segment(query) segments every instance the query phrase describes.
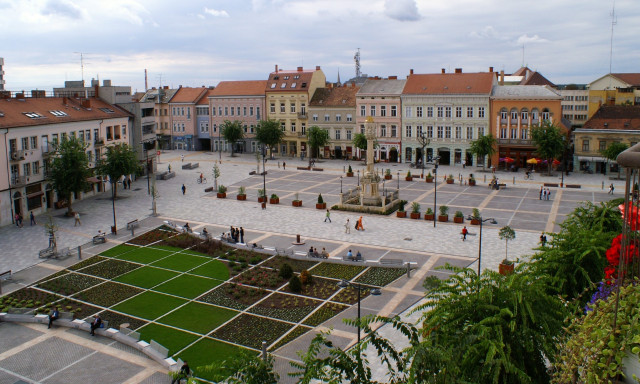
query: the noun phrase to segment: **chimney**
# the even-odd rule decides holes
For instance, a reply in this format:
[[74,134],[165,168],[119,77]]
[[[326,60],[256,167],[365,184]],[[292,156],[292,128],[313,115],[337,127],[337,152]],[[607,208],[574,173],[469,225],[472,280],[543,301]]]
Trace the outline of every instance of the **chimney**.
[[99,84],[95,84],[95,97],[98,98],[99,98]]
[[321,67],[317,65],[316,67],[316,71],[318,71],[322,68]]
[[278,71],[278,66],[276,63],[275,68],[275,72],[277,75]]
[[413,75],[414,73],[414,69],[410,69],[410,75]]
[[86,109],[91,109],[91,100],[89,99],[85,99],[83,100],[82,101],[82,107]]
[[397,76],[389,76],[388,79],[391,80],[397,80]]
[[528,80],[529,79],[531,75],[531,71],[528,69],[527,68],[525,75],[525,80]]
[[456,68],[455,71],[456,74],[461,74],[462,72],[462,68]]
[[493,71],[493,67],[491,67],[493,66],[489,67],[489,72],[492,73]]
[[63,104],[63,105],[67,106],[68,104],[68,99],[65,95],[65,98],[64,96],[62,100]]
[[500,76],[499,85],[504,85],[504,70],[501,70],[500,72]]
[[303,70],[303,68],[304,67],[301,66],[297,67],[297,71],[300,72],[304,71]]
[[45,91],[43,90],[32,90],[31,93],[31,97],[34,98],[44,98],[45,96]]
[[442,68],[441,71],[442,74],[445,74],[446,73],[446,69],[444,68]]
[[25,95],[23,90],[22,92],[16,93],[15,97],[16,99],[20,99],[24,100],[25,99]]
[[166,90],[167,89],[169,89],[169,86],[166,85],[162,88]]

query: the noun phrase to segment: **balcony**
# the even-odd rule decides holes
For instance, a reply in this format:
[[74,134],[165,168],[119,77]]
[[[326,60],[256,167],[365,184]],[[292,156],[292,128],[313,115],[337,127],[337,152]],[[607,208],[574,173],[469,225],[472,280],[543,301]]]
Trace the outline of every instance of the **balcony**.
[[18,161],[25,160],[27,150],[12,150],[10,154],[10,157],[11,161]]
[[104,146],[104,139],[102,138],[96,138],[94,141],[94,147],[99,147]]
[[507,144],[514,145],[519,145],[534,146],[533,140],[527,139],[497,139],[498,143],[503,145]]
[[27,177],[25,176],[13,175],[11,178],[11,186],[14,187],[20,187],[25,185],[27,181]]
[[302,119],[306,120],[307,118],[307,113],[305,112],[303,113],[298,113],[297,116],[298,119]]
[[43,146],[42,149],[42,157],[45,158],[49,158],[55,154],[55,152],[51,146]]

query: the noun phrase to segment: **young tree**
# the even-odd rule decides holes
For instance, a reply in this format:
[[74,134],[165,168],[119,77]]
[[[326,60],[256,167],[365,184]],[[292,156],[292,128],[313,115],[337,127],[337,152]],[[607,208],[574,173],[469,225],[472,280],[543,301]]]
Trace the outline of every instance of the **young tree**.
[[310,156],[314,154],[317,159],[319,152],[319,148],[328,144],[329,142],[329,134],[328,130],[321,128],[317,126],[313,126],[309,128],[307,134],[308,144],[312,150],[312,153],[309,154],[309,160],[311,161],[312,156]]
[[566,137],[560,128],[548,121],[544,121],[541,125],[535,126],[531,128],[531,137],[537,148],[536,152],[537,152],[539,156],[547,160],[548,170],[548,174],[551,175],[552,165],[553,159],[563,154],[566,146]]
[[[362,133],[357,133],[354,137],[352,141],[355,147],[361,149],[359,150],[366,151],[367,149],[367,142],[366,135]],[[373,144],[376,149],[379,145],[377,139],[375,139]]]
[[[490,132],[488,135],[484,135],[475,140],[471,142],[469,152],[478,157],[484,158],[486,156],[492,156],[496,151],[496,139]],[[483,160],[482,164],[483,172],[485,168],[485,164]]]
[[506,227],[501,228],[499,232],[499,237],[501,240],[505,240],[505,260],[508,260],[508,241],[512,240],[516,238],[516,234],[514,230],[509,226],[504,226]]
[[272,148],[279,144],[282,140],[285,134],[283,130],[282,130],[278,121],[270,119],[271,120],[261,120],[258,124],[256,130],[255,138],[261,143],[266,146],[271,150],[271,158],[273,158],[273,153]]
[[114,188],[113,195],[114,199],[117,198],[117,181],[123,176],[133,174],[138,170],[139,166],[135,150],[126,144],[119,144],[107,147],[104,158],[100,159],[96,168],[96,173],[105,176],[109,176],[111,186]]
[[[618,155],[628,148],[626,144],[619,142],[613,142],[604,150],[600,152],[604,157],[610,161],[616,161]],[[618,167],[618,179],[620,179],[620,167]]]
[[74,137],[70,137],[61,141],[56,148],[56,154],[51,164],[50,170],[53,187],[57,194],[68,201],[68,207],[67,216],[73,216],[72,199],[72,194],[81,192],[87,189],[90,184],[86,179],[92,176],[92,171],[89,167],[89,160],[86,153],[87,144],[83,143]]
[[221,382],[232,384],[278,384],[279,376],[274,370],[274,360],[271,355],[267,356],[266,361],[254,353],[244,351],[237,355],[233,356],[228,359],[218,363],[215,363],[205,366],[198,367],[198,372],[206,372],[211,374],[215,382]]
[[231,157],[235,156],[234,155],[234,149],[235,143],[243,139],[244,137],[244,131],[242,126],[242,122],[237,120],[233,121],[225,120],[225,121],[220,128],[222,136],[224,137],[226,141],[231,143]]

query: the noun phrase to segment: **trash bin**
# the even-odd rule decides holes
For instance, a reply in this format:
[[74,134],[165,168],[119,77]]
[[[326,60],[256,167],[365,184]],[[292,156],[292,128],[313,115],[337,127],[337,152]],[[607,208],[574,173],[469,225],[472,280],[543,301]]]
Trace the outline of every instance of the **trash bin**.
[[117,234],[116,229],[116,227],[115,226],[111,226],[111,233],[113,234]]

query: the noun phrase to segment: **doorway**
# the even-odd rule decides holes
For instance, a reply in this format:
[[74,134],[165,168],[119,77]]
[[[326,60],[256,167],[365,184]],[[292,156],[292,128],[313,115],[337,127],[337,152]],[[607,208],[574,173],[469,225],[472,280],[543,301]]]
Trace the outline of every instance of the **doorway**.
[[450,152],[449,148],[441,148],[439,149],[438,150],[438,155],[440,158],[439,164],[443,165],[450,165],[451,161],[450,156]]
[[394,147],[392,147],[389,153],[389,161],[394,163],[398,162],[398,150]]

